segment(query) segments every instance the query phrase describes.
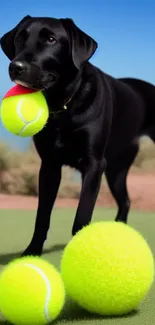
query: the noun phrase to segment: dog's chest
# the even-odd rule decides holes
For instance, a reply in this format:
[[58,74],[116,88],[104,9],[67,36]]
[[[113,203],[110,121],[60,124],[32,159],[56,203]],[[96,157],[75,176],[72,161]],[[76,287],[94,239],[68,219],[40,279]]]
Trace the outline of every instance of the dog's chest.
[[86,149],[85,142],[86,136],[84,131],[72,130],[72,131],[69,129],[57,128],[55,135],[54,147],[55,151],[56,154],[59,160],[64,164],[69,165],[76,168],[80,168],[80,166],[82,159],[85,154]]
[[77,169],[82,170],[84,157],[87,156],[87,152],[89,149],[88,142],[88,133],[85,127],[78,127],[69,121],[65,121],[63,120],[60,124],[60,121],[54,121],[52,118],[43,130],[34,137],[34,142],[39,155],[43,161],[44,159],[56,164],[67,165]]

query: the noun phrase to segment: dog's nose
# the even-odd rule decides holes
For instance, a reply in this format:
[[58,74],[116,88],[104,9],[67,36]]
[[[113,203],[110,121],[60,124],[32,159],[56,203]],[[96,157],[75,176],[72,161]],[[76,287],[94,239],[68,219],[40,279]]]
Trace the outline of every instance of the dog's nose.
[[9,73],[12,75],[16,76],[16,77],[20,75],[26,71],[27,69],[27,67],[26,62],[22,61],[12,61],[9,66]]

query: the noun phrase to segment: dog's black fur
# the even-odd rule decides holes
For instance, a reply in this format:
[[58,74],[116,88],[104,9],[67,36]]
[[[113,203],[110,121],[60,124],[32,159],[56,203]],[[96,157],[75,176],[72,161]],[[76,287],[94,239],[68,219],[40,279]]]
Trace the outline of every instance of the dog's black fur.
[[[85,225],[90,223],[100,186],[102,175],[105,172],[110,189],[118,205],[117,221],[127,222],[127,217],[130,206],[130,202],[127,191],[126,180],[129,169],[135,158],[139,148],[139,137],[146,134],[155,142],[155,87],[147,82],[135,79],[116,79],[106,74],[90,63],[88,61],[94,53],[98,45],[93,39],[78,28],[71,19],[35,18],[26,16],[15,28],[4,35],[1,39],[1,48],[10,60],[9,72],[11,80],[31,88],[43,90],[48,103],[50,115],[47,125],[41,132],[34,136],[34,142],[41,159],[41,165],[39,177],[39,201],[34,234],[30,244],[23,255],[40,255],[48,232],[50,221],[50,216],[57,194],[61,178],[61,169],[63,165],[68,165],[80,171],[82,176],[82,186],[79,203],[72,231],[73,235]],[[67,105],[67,110],[62,109]]]

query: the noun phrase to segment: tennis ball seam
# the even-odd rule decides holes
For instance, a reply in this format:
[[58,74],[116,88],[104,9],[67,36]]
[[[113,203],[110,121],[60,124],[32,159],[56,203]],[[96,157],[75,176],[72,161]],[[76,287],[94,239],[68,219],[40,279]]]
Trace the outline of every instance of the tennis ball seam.
[[31,264],[27,263],[24,265],[33,269],[38,272],[44,281],[46,285],[47,291],[47,293],[44,306],[44,315],[47,322],[51,322],[52,320],[49,314],[48,308],[51,297],[51,285],[48,279],[48,278],[40,268]]
[[26,120],[23,116],[21,111],[21,107],[23,103],[23,101],[26,99],[22,98],[19,102],[17,106],[17,112],[19,116],[23,122],[24,123],[25,123],[24,125],[18,133],[19,137],[22,134],[29,125],[31,125],[31,123],[37,122],[37,119],[38,121],[40,117],[42,112],[42,111],[41,107],[40,110],[37,115],[36,118],[35,118],[29,122],[29,121]]

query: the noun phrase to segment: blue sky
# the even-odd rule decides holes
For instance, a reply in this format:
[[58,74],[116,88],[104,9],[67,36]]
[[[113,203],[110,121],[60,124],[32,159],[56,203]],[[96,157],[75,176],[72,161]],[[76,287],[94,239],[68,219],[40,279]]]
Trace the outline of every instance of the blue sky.
[[[22,1],[14,0],[3,0],[0,10],[0,36],[16,25],[25,15],[29,14],[33,16],[49,16],[58,18],[65,17],[72,18],[79,27],[94,38],[98,43],[98,49],[91,61],[94,64],[115,77],[131,76],[144,79],[155,84],[155,1],[149,0],[145,1],[133,0],[61,0],[39,0],[35,1],[31,0]],[[0,99],[12,85],[9,79],[8,72],[8,67],[9,61],[0,50],[0,64],[1,78]],[[25,148],[29,142],[29,139],[22,139],[10,135],[0,124],[0,139],[4,139],[12,145],[18,148]]]

